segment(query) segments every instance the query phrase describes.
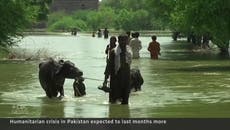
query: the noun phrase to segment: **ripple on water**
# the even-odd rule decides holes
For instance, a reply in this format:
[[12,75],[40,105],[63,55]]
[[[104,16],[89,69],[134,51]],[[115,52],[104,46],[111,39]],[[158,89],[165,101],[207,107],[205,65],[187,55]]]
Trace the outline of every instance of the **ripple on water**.
[[203,75],[223,75],[221,73],[213,72],[204,72]]
[[[171,38],[158,37],[162,47],[162,55],[158,61],[150,60],[148,49],[141,49],[141,58],[132,62],[132,66],[138,66],[145,80],[142,91],[137,93],[131,93],[130,98],[130,103],[128,107],[121,105],[110,105],[108,101],[108,95],[98,90],[97,86],[103,82],[89,80],[85,80],[87,95],[83,97],[75,98],[73,95],[72,84],[72,80],[65,82],[65,96],[61,101],[59,98],[51,99],[47,98],[43,90],[40,86],[37,75],[37,63],[34,63],[36,67],[31,68],[31,65],[22,66],[14,70],[11,70],[20,64],[11,66],[5,65],[9,70],[5,72],[5,76],[1,71],[2,78],[5,78],[7,83],[0,84],[2,89],[0,97],[1,105],[0,109],[7,113],[4,117],[9,117],[13,116],[18,117],[24,116],[47,117],[113,117],[155,117],[155,115],[164,115],[171,114],[171,117],[176,117],[179,113],[182,117],[190,114],[187,110],[195,113],[206,113],[206,104],[211,104],[216,103],[217,106],[225,102],[229,104],[230,100],[229,87],[229,75],[222,69],[218,69],[223,65],[227,66],[230,61],[210,61],[206,60],[192,61],[188,60],[192,53],[184,52],[184,48],[172,49],[171,51],[163,45],[171,43]],[[66,59],[73,61],[78,67],[84,71],[84,76],[94,78],[99,78],[103,79],[104,75],[105,57],[104,50],[108,42],[103,39],[87,37],[79,35],[78,37],[64,37],[50,36],[46,37],[42,36],[28,37],[22,40],[26,43],[22,47],[31,50],[37,49],[45,47],[52,52],[56,52],[61,55]],[[151,39],[140,37],[143,41],[143,48],[146,48]],[[210,113],[216,112],[214,108],[208,107],[209,117],[212,116]],[[23,107],[15,108],[15,113],[8,111],[14,105]],[[228,109],[222,113],[229,114]],[[209,66],[213,67],[219,65],[213,69],[209,69]],[[11,78],[6,76],[13,73]],[[182,58],[186,58],[186,60],[176,60]],[[4,110],[2,106],[5,105],[7,106]],[[30,44],[32,38],[34,44]],[[20,73],[14,73],[20,70]],[[228,104],[225,108],[229,108]],[[168,54],[166,52],[173,52]],[[200,56],[196,58],[200,59]],[[25,112],[20,110],[26,110]],[[213,77],[216,79],[211,79]],[[197,110],[193,108],[198,108]],[[37,113],[32,112],[37,111]]]

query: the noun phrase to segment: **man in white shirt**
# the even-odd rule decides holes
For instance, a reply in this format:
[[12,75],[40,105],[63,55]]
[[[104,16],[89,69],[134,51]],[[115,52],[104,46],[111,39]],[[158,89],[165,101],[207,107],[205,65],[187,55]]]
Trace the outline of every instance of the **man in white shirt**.
[[136,32],[132,34],[133,40],[132,38],[129,44],[132,50],[133,54],[133,59],[137,59],[140,58],[139,52],[142,48],[142,46],[141,41],[137,38],[139,38],[139,34],[140,33]]

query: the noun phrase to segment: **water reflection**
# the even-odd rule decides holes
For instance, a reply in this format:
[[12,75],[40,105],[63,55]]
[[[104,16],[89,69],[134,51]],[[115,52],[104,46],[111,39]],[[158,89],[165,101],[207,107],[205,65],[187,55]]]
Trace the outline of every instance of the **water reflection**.
[[132,126],[131,125],[131,120],[127,119],[131,117],[130,112],[130,110],[129,105],[112,104],[109,104],[109,118],[122,118],[119,120],[119,124],[123,124],[121,125],[116,125],[114,126],[110,125],[109,128],[112,129],[120,129],[131,130]]
[[216,72],[223,72],[230,71],[230,66],[222,66],[224,65],[218,66],[219,65],[215,66],[207,66],[203,65],[201,66],[194,66],[190,67],[178,68],[172,68],[168,70],[170,70],[178,72],[178,71],[187,72],[195,72],[193,71],[202,72],[207,72],[211,73]]
[[48,97],[45,97],[41,98],[41,105],[40,103],[41,109],[41,113],[40,117],[48,118],[53,117],[62,118],[60,117],[65,117],[65,113],[64,110],[65,106],[65,102],[64,102],[61,100],[57,98],[53,99],[49,99]]
[[129,118],[130,116],[130,112],[129,105],[125,105],[113,104],[109,104],[109,118]]
[[[108,104],[108,95],[96,89],[103,82],[92,80],[85,80],[87,95],[80,98],[73,98],[72,80],[66,80],[64,85],[65,93],[65,97],[63,100],[55,99],[48,99],[45,94],[39,83],[38,76],[38,63],[32,62],[0,62],[0,89],[0,113],[1,117],[62,117],[89,118],[121,118],[156,117],[230,117],[229,109],[230,95],[229,96],[230,87],[229,60],[223,60],[217,57],[215,53],[195,54],[186,48],[187,44],[171,42],[171,38],[161,37],[158,39],[161,44],[162,50],[160,59],[156,61],[151,60],[147,48],[150,38],[141,37],[143,48],[140,52],[141,58],[137,60],[133,60],[132,65],[133,68],[138,67],[140,70],[145,81],[141,92],[131,94],[129,106],[125,105]],[[73,61],[78,67],[84,71],[84,76],[99,79],[103,79],[103,74],[105,66],[105,57],[104,50],[108,42],[108,40],[78,35],[78,37],[36,36],[30,36],[23,39],[19,46],[32,51],[38,49],[45,48],[52,52],[60,53],[64,58]],[[195,113],[206,113],[200,115]]]

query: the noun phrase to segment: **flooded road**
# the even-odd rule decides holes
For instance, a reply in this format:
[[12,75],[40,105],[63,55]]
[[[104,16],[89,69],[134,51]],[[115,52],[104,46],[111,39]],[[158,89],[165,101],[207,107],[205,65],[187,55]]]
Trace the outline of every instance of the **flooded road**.
[[[87,79],[84,82],[86,86],[86,96],[78,98],[74,98],[72,85],[73,80],[67,79],[64,86],[65,92],[65,96],[62,100],[56,99],[48,99],[40,85],[38,78],[38,67],[39,61],[0,61],[0,117],[55,117],[94,118],[124,117],[128,118],[151,117],[155,118],[162,117],[230,117],[230,64],[229,59],[220,58],[216,53],[195,53],[186,49],[189,46],[185,43],[172,41],[171,37],[158,37],[162,49],[160,59],[156,61],[151,60],[147,49],[148,43],[152,40],[148,37],[140,37],[143,47],[140,53],[141,58],[137,60],[133,60],[132,65],[133,68],[139,68],[145,81],[140,92],[130,93],[130,105],[110,105],[108,102],[108,94],[97,89],[97,86],[102,84],[102,81],[91,80]],[[104,78],[105,59],[106,55],[104,53],[105,48],[109,41],[108,39],[89,37],[81,34],[76,37],[72,36],[28,36],[23,39],[19,45],[19,47],[32,52],[39,50],[45,50],[54,56],[74,62],[76,66],[83,70],[85,77],[100,79]]]

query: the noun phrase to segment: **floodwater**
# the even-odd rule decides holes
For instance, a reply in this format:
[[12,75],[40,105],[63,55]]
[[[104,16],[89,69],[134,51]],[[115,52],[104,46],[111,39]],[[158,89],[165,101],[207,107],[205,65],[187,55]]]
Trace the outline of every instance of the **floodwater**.
[[189,47],[186,43],[180,42],[173,42],[170,37],[159,37],[158,40],[161,44],[161,55],[159,60],[154,61],[149,58],[149,54],[147,50],[147,46],[151,39],[148,37],[141,37],[143,48],[140,52],[141,58],[132,62],[132,67],[138,67],[140,70],[145,81],[140,92],[132,92],[130,96],[130,105],[120,105],[116,104],[110,105],[108,102],[108,94],[97,89],[97,86],[102,84],[103,74],[105,66],[105,57],[104,50],[109,41],[108,39],[96,38],[80,34],[76,37],[72,36],[27,36],[20,42],[19,47],[32,52],[36,52],[43,49],[48,54],[74,62],[84,73],[84,77],[99,79],[98,81],[86,79],[85,82],[87,95],[83,97],[74,97],[72,84],[74,80],[67,79],[64,85],[65,96],[62,100],[58,99],[48,99],[45,94],[39,83],[38,76],[38,65],[40,61],[0,61],[0,117],[60,117],[83,118],[108,118],[112,117],[143,118],[162,118],[205,117],[230,117],[230,67],[229,59],[219,57],[216,53],[211,51],[205,52],[193,52],[185,49]]

